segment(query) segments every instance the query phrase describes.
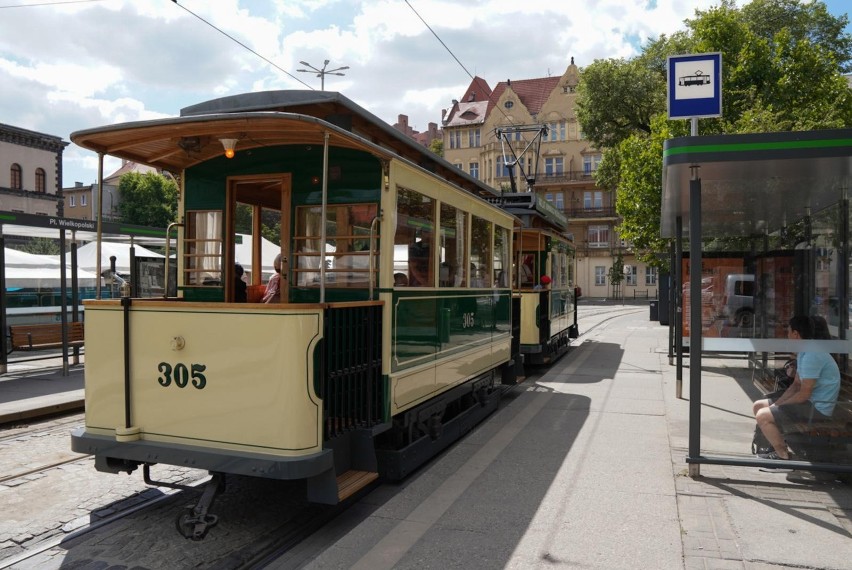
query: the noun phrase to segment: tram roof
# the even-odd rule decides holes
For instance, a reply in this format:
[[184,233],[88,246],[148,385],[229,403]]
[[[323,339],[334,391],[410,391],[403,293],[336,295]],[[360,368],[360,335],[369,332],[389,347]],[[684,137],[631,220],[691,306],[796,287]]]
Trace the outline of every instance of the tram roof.
[[248,93],[215,99],[182,109],[180,117],[120,124],[79,131],[71,134],[71,140],[84,148],[175,172],[221,155],[223,151],[219,138],[238,138],[237,151],[260,147],[293,144],[322,144],[325,131],[330,134],[330,144],[366,151],[384,159],[402,158],[482,198],[497,194],[492,188],[449,163],[339,93],[294,90]]
[[852,129],[686,137],[673,138],[665,142],[663,154],[663,182],[661,224],[661,237],[676,237],[676,218],[681,215],[684,235],[688,235],[689,221],[689,185],[694,165],[701,182],[701,216],[702,236],[708,237],[761,235],[779,230],[787,223],[818,212],[847,198],[852,176]]

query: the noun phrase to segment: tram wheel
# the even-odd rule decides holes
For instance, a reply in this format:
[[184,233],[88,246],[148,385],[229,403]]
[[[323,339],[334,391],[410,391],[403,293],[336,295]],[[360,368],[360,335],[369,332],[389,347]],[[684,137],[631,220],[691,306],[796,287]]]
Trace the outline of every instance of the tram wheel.
[[197,535],[195,531],[198,521],[193,508],[186,508],[178,514],[175,521],[177,530],[184,538],[191,539],[195,541],[199,541],[204,539],[212,524],[205,524],[203,532]]

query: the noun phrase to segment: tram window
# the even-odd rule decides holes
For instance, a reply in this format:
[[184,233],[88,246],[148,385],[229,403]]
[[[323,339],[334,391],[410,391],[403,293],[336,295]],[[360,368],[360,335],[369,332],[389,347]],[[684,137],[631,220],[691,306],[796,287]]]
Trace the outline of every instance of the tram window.
[[511,252],[510,254],[511,239],[508,228],[495,227],[494,236],[493,262],[494,280],[495,287],[508,287],[510,282]]
[[[394,274],[401,273],[407,278],[407,286],[434,287],[434,243],[435,201],[415,191],[399,188],[397,195],[397,226],[394,238]],[[406,286],[406,281],[400,277],[396,286]]]
[[443,287],[464,287],[468,285],[469,272],[465,263],[466,241],[466,213],[448,204],[442,203],[440,213],[440,243],[441,249],[439,285]]
[[[320,283],[320,268],[324,258],[326,271],[326,287],[367,287],[370,261],[370,226],[377,212],[376,203],[361,204],[328,205],[326,215],[326,246],[321,248],[322,216],[321,206],[298,206],[296,213],[296,234],[293,241],[295,262],[293,270],[297,287],[318,287]],[[379,266],[377,253],[374,257],[374,269]]]
[[223,225],[223,216],[221,211],[188,211],[186,217],[184,265],[185,284],[189,286],[214,286],[218,287],[222,285]]
[[476,216],[472,216],[471,231],[471,250],[470,248],[471,287],[492,287],[492,263],[493,259],[491,250],[492,242],[492,223]]

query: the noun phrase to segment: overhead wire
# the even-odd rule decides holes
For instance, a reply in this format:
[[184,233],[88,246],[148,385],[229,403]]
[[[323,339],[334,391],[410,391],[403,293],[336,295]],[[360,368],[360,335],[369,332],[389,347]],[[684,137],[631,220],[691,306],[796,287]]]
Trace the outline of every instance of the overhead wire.
[[0,9],[13,8],[34,7],[47,6],[67,4],[76,4],[83,3],[100,2],[106,0],[58,0],[60,1],[46,2],[32,3],[26,4],[8,5],[0,6]]
[[[472,80],[476,81],[476,79],[447,45],[440,37],[430,25],[418,12],[411,4],[409,0],[405,0],[405,2],[412,11],[425,26]],[[497,103],[492,99],[493,91],[487,95],[489,102],[493,103],[496,109],[498,109],[509,122],[514,125],[514,120],[495,104]]]
[[177,0],[171,0],[174,4],[228,38],[253,54],[262,59],[267,63],[308,88],[312,90],[316,90],[314,88],[287,71],[269,59],[259,53],[244,43],[229,34],[223,30],[194,12],[185,6],[179,4]]

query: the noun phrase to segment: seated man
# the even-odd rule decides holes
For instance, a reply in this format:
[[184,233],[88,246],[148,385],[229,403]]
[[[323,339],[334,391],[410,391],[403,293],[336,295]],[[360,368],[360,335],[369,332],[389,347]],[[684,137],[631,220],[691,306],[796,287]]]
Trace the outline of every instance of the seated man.
[[[791,459],[791,454],[788,449],[779,426],[791,423],[830,420],[839,394],[840,382],[840,373],[834,358],[829,353],[808,351],[798,353],[796,377],[788,389],[777,398],[762,399],[755,402],[753,409],[758,426],[775,451],[758,456],[765,459]],[[812,339],[814,334],[813,322],[809,316],[795,316],[790,321],[788,331],[788,339]]]

